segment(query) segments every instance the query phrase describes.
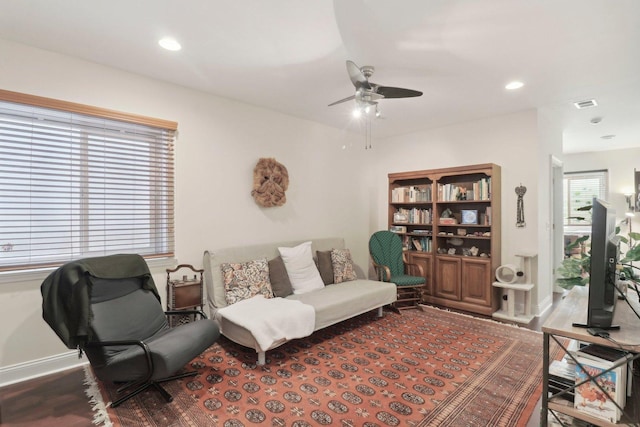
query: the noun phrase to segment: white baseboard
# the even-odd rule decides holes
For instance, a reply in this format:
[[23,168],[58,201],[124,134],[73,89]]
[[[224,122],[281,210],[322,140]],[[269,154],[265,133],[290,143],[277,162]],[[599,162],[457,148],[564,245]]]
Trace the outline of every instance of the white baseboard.
[[548,295],[544,300],[539,302],[536,308],[537,317],[538,316],[542,316],[547,310],[551,309],[553,302],[553,295]]
[[78,358],[78,351],[71,351],[60,354],[0,368],[0,387],[51,374],[87,364],[88,362],[86,358]]

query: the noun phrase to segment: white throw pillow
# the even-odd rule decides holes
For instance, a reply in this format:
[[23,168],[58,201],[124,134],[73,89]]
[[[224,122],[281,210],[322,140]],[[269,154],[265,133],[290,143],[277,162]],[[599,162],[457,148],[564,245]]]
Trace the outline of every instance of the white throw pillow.
[[323,288],[324,284],[312,256],[311,241],[309,241],[292,248],[284,247],[279,247],[278,249],[283,260],[293,289],[293,294],[300,294]]

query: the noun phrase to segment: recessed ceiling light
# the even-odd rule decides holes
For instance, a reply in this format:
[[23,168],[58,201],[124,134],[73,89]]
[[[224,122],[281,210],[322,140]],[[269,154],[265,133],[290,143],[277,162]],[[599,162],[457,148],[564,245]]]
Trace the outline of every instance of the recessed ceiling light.
[[595,117],[591,119],[590,122],[592,125],[596,125],[600,123],[602,120],[602,118],[600,117]]
[[525,84],[519,81],[512,81],[505,86],[505,89],[510,90],[514,90],[522,88],[524,85]]
[[172,38],[167,37],[160,40],[158,41],[159,45],[165,49],[172,51],[177,51],[181,50],[181,46],[176,40]]
[[608,140],[610,140],[616,137],[616,135],[612,134],[608,134],[610,135],[605,135],[601,136],[601,139]]

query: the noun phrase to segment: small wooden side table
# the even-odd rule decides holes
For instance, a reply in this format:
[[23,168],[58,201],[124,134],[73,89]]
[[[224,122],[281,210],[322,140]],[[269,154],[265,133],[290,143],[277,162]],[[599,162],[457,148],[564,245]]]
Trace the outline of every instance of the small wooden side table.
[[[202,310],[203,306],[203,274],[204,270],[195,268],[191,265],[187,264],[180,264],[174,269],[166,269],[167,275],[167,310]],[[180,315],[168,316],[171,327],[190,322],[195,320],[195,315],[191,314]],[[184,269],[180,278],[172,278],[172,275],[180,276],[174,273]]]

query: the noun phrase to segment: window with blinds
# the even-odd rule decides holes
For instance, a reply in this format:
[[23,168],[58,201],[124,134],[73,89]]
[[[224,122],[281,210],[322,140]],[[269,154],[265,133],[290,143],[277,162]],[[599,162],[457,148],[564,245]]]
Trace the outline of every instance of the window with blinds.
[[135,253],[148,257],[165,257],[174,255],[174,143],[175,123],[160,121],[158,126],[152,119],[58,101],[1,91],[0,96],[0,271],[27,269],[57,265],[74,259],[118,253]]
[[605,170],[591,171],[565,173],[563,182],[564,188],[563,194],[564,200],[563,213],[564,221],[564,225],[571,226],[580,226],[591,225],[591,214],[590,210],[584,211],[578,209],[591,205],[594,197],[606,200],[608,196],[607,173],[606,169]]

